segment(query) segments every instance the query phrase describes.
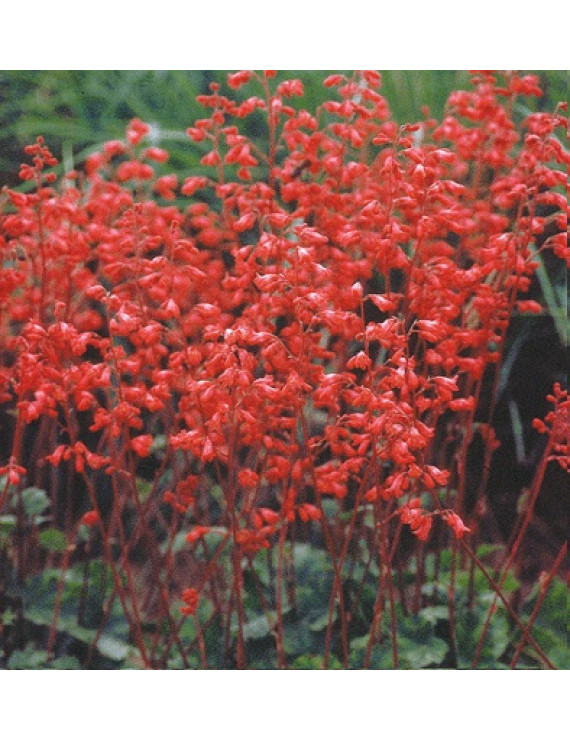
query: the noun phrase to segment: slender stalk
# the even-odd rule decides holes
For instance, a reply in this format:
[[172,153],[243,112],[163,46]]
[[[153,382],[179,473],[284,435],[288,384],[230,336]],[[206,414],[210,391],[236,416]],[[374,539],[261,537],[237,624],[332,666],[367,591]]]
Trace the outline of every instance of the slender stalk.
[[[482,572],[498,598],[502,602],[511,618],[520,630],[524,632],[525,626],[513,609],[509,601],[501,591],[500,585],[496,582],[477,556],[469,547],[464,540],[459,541],[462,548]],[[557,669],[552,663],[530,633],[527,636],[527,642],[531,644],[539,656],[549,669]]]
[[540,583],[540,592],[526,627],[525,627],[510,664],[510,669],[515,669],[525,645],[529,640],[530,632],[538,616],[542,604],[547,595],[551,583],[558,572],[567,553],[567,540],[560,549],[552,567],[544,579]]
[[[550,438],[536,473],[530,493],[526,512],[516,537],[505,562],[502,567],[502,573],[498,580],[498,585],[499,589],[502,587],[517,556],[525,535],[533,517],[534,507],[538,497],[548,462],[549,455],[552,448],[552,438]],[[476,648],[472,664],[472,669],[477,666],[484,642],[488,632],[499,594],[494,597],[492,604],[489,609],[483,629]]]

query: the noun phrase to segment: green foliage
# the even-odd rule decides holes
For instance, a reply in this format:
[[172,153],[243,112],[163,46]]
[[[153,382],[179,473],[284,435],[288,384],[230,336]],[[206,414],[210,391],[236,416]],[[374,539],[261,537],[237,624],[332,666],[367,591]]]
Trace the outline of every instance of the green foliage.
[[11,656],[8,662],[7,668],[23,670],[30,669],[36,670],[40,669],[51,670],[76,670],[81,668],[80,664],[77,658],[70,656],[66,656],[50,660],[46,652],[36,650],[28,645],[25,649],[14,651]]
[[[20,501],[25,514],[30,518],[41,515],[43,513],[50,507],[50,501],[45,491],[36,487],[29,487],[22,490],[19,495]],[[14,498],[17,499],[18,495]]]
[[57,157],[65,161],[65,169],[72,169],[75,163],[79,163],[103,141],[123,137],[127,121],[137,116],[153,125],[152,144],[163,145],[166,141],[172,154],[171,166],[179,170],[186,168],[192,161],[192,144],[184,132],[197,109],[194,97],[205,90],[207,73],[196,71],[76,70],[0,71],[0,172],[10,173],[12,182],[17,182],[14,166],[20,161],[22,146],[40,135],[47,137]]
[[[492,600],[492,594],[487,593],[484,600],[479,602],[474,609],[465,609],[458,618],[456,628],[457,667],[461,669],[469,669],[472,665],[478,643],[483,631],[489,607]],[[509,643],[509,637],[510,631],[504,609],[498,608],[488,626],[487,635],[480,654],[477,666],[482,669],[490,669],[507,668],[506,663],[501,660]]]
[[[152,125],[151,144],[161,146],[167,144],[172,156],[168,168],[186,175],[190,166],[197,168],[201,150],[189,140],[184,130],[204,113],[195,100],[197,95],[207,92],[209,83],[215,81],[225,84],[226,73],[222,71],[148,70],[0,70],[0,173],[4,174],[3,181],[18,184],[17,173],[23,147],[41,134],[47,138],[56,156],[64,161],[65,169],[71,169],[104,141],[123,137],[128,120],[138,117]],[[382,92],[388,100],[395,119],[401,123],[423,119],[422,106],[427,105],[433,116],[440,117],[444,112],[446,100],[451,90],[469,87],[469,74],[465,71],[441,70],[382,70],[383,81]],[[330,71],[299,70],[278,73],[278,78],[299,77],[306,88],[301,104],[311,110],[327,97],[321,81]],[[561,71],[544,71],[539,74],[546,93],[539,106],[549,110],[566,97],[565,73]],[[265,136],[255,116],[251,121],[257,137]],[[521,118],[531,109],[520,109]]]
[[[397,668],[402,669],[413,669],[436,668],[442,664],[448,652],[448,647],[445,641],[435,635],[433,622],[421,614],[405,616],[399,605],[396,610],[397,635],[396,640]],[[371,655],[370,669],[389,669],[394,668],[394,650],[390,633],[389,619],[386,618],[381,642],[373,647]],[[350,667],[357,669],[363,667],[369,640],[368,635],[355,638],[351,643]]]
[[10,536],[16,528],[16,524],[17,520],[16,516],[12,514],[6,515],[0,515],[0,547],[4,547],[8,544],[10,540]]
[[39,539],[40,545],[48,551],[56,553],[65,551],[67,547],[67,540],[64,533],[54,528],[49,528],[39,533]]
[[[292,665],[292,669],[311,670],[320,670],[324,669],[324,661],[322,656],[314,655],[302,655],[295,659]],[[328,669],[342,669],[342,664],[337,659],[333,657],[329,664]]]
[[548,269],[542,256],[538,251],[534,250],[533,258],[538,264],[536,275],[544,301],[550,315],[553,319],[561,344],[566,347],[568,343],[568,300],[567,271],[566,267],[562,261]]
[[[570,669],[570,653],[568,646],[569,615],[568,610],[568,591],[565,583],[560,579],[554,579],[549,588],[532,629],[532,635],[558,669],[565,670]],[[535,668],[541,666],[541,661],[532,647],[527,644],[517,665],[520,668]],[[530,617],[539,597],[539,588],[535,587],[527,599],[522,611],[523,624],[527,622]],[[514,640],[521,637],[518,630]]]
[[[57,569],[45,569],[40,573],[28,579],[22,589],[12,588],[7,595],[15,604],[21,603],[24,621],[23,635],[28,638],[26,644],[11,653],[6,668],[15,669],[43,668],[48,669],[81,669],[80,658],[86,658],[101,626],[107,589],[101,589],[101,584],[111,584],[106,567],[99,561],[91,561],[87,567],[76,566],[63,573]],[[119,602],[115,601],[96,645],[95,657],[92,668],[113,668],[137,652],[129,642],[129,628]],[[48,636],[53,624],[60,581],[62,585],[60,597],[60,612],[56,623],[57,633],[54,658],[48,659],[45,649]],[[44,533],[49,536],[47,540],[52,550],[59,550],[63,543],[59,531],[49,530]],[[9,627],[15,625],[14,613],[10,610],[4,612],[2,619],[3,625]]]
[[[440,555],[440,575],[437,589],[432,582],[425,585],[424,598],[428,604],[416,614],[405,614],[401,605],[395,605],[395,626],[398,669],[449,668],[469,669],[472,665],[495,595],[483,573],[457,569],[455,584],[455,643],[452,647],[447,599],[450,582],[452,553],[444,550]],[[284,648],[291,666],[296,669],[323,668],[322,650],[324,637],[329,621],[328,604],[332,582],[331,566],[327,571],[322,550],[306,544],[299,544],[294,547],[297,587],[297,602],[294,611],[288,608],[284,616]],[[566,592],[563,582],[555,579],[531,633],[560,669],[568,666],[566,640]],[[498,599],[477,659],[477,667],[483,669],[507,669],[521,635]],[[276,660],[273,634],[276,614],[252,616],[243,628],[248,652],[263,656],[258,668],[269,668]],[[394,654],[389,607],[385,606],[380,637],[373,645],[370,661],[370,669],[390,669],[394,667]],[[362,668],[369,643],[369,632],[355,635],[350,641],[349,668]],[[514,595],[521,586],[513,574],[508,573],[502,587],[504,595]],[[369,576],[367,585],[371,598],[366,603],[367,619],[370,624],[376,578]],[[523,623],[528,620],[536,600],[536,595],[531,594],[525,603],[521,615]],[[520,665],[538,668],[541,662],[528,648]],[[329,668],[340,668],[341,660],[337,640]],[[483,546],[477,554],[485,560],[497,550],[495,546]],[[404,574],[404,581],[412,585],[415,579],[415,564],[411,562],[412,570]],[[434,557],[431,553],[426,560],[427,569],[433,568]],[[348,579],[345,583],[345,593],[350,594],[351,588]],[[469,599],[471,590],[475,599]]]
[[[5,669],[82,669],[90,650],[94,648],[91,668],[138,668],[139,654],[132,641],[122,608],[117,599],[108,607],[112,578],[107,568],[98,560],[69,568],[63,576],[59,569],[47,569],[27,580],[22,590],[12,589],[7,595],[15,606],[21,600],[25,640],[8,652]],[[460,569],[456,573],[455,642],[452,646],[447,600],[452,553],[444,550],[440,555],[440,575],[437,589],[429,582],[424,590],[424,606],[415,614],[407,614],[400,603],[394,606],[397,664],[399,669],[470,668],[479,649],[477,669],[507,669],[522,636],[500,601],[496,606],[481,648],[477,647],[495,597],[484,576]],[[333,580],[332,568],[321,548],[298,542],[289,554],[295,569],[295,590],[286,585],[282,593],[284,644],[287,665],[294,669],[323,669],[323,646],[329,622],[329,603]],[[277,668],[276,636],[277,616],[270,564],[264,552],[253,559],[257,581],[246,570],[244,582],[247,619],[242,629],[251,668]],[[166,665],[172,669],[203,667],[198,649],[199,627],[208,668],[224,668],[228,662],[222,638],[225,630],[208,599],[200,600],[195,619],[185,619],[179,635],[187,657],[184,662],[177,646],[173,646]],[[532,628],[532,635],[558,668],[570,668],[567,645],[567,598],[565,584],[557,578],[552,583]],[[353,620],[349,632],[349,668],[362,669],[370,640],[369,630],[378,576],[361,572],[343,581],[344,594],[350,598],[358,579],[364,579],[363,604],[366,620]],[[387,603],[370,654],[369,669],[394,669],[394,653],[391,611]],[[342,655],[338,633],[339,620],[335,610],[332,619],[332,654],[327,668],[342,669]],[[43,532],[43,546],[56,553],[65,547],[63,534],[51,528]],[[5,636],[14,635],[19,621],[17,611],[7,607],[0,617]],[[542,668],[542,662],[528,643],[516,664],[521,668]],[[60,603],[54,655],[47,657],[46,648],[60,586]],[[540,594],[537,587],[526,599],[519,613],[523,624],[528,623]],[[505,594],[514,594],[521,586],[510,573],[502,586]],[[236,620],[232,622],[229,651],[234,649],[238,629]],[[157,626],[149,625],[145,629],[149,643]],[[481,558],[492,556],[488,547],[478,551]],[[404,581],[412,585],[416,574],[409,571]],[[433,555],[427,557],[427,568],[433,568]],[[260,589],[267,609],[262,608],[259,593]],[[157,628],[168,631],[167,622]]]

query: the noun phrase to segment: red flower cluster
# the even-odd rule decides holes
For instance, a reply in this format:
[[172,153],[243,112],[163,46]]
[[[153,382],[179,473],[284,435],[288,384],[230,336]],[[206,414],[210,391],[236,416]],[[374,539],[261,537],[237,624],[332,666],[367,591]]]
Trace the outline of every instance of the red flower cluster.
[[198,608],[200,597],[199,592],[193,588],[189,588],[183,591],[182,597],[184,604],[180,609],[181,613],[186,616],[194,614]]
[[[269,547],[294,528],[327,527],[324,500],[331,498],[342,512],[369,507],[380,526],[395,513],[424,541],[438,512],[459,539],[468,531],[459,515],[443,506],[462,478],[439,439],[450,439],[472,423],[485,368],[498,363],[512,312],[537,311],[541,306],[523,298],[536,268],[535,245],[567,260],[565,170],[570,160],[556,134],[568,124],[561,111],[528,115],[522,139],[511,115],[516,96],[540,94],[533,76],[473,74],[474,89],[452,94],[443,120],[397,126],[380,91],[381,76],[374,72],[330,76],[324,84],[337,94],[313,113],[297,104],[304,88],[298,79],[272,84],[273,73],[241,71],[227,78],[231,91],[257,85],[255,94],[235,100],[222,94],[218,85],[198,99],[207,112],[187,132],[203,150],[200,174],[190,174],[180,186],[176,175],[155,173],[169,158],[165,150],[143,146],[150,127],[135,119],[128,127],[125,140],[110,142],[86,160],[84,173],[69,173],[56,188],[50,168],[56,162],[41,139],[26,150],[33,162],[22,167],[22,178],[36,183],[33,192],[4,190],[0,199],[1,400],[18,410],[13,449],[1,462],[12,486],[46,477],[45,461],[59,468],[69,463],[89,481],[93,471],[109,479],[119,508],[129,501],[142,508],[138,489],[143,463],[155,474],[151,497],[139,515],[156,512],[156,496],[171,504],[172,528],[192,528],[187,540],[196,548],[211,528],[224,528],[241,558]],[[21,441],[26,426],[38,423],[47,448],[42,459],[25,459]],[[262,113],[268,122],[267,150],[243,133],[242,119]],[[184,615],[196,612],[198,591],[184,591]],[[422,493],[432,498],[430,512],[419,506]],[[565,405],[557,391],[557,414]],[[82,521],[95,524],[92,511]]]
[[547,400],[554,405],[554,409],[547,414],[544,420],[537,419],[533,420],[533,425],[540,433],[549,435],[549,460],[556,460],[563,469],[568,470],[569,466],[568,443],[570,432],[570,403],[566,389],[562,389],[559,383],[555,383],[552,394],[547,395]]

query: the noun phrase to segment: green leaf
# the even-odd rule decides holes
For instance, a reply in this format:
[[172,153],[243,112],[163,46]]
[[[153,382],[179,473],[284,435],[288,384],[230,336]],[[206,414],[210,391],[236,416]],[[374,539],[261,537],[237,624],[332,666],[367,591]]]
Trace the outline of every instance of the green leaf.
[[325,498],[322,501],[322,507],[324,515],[327,520],[333,520],[338,512],[339,506],[337,500],[333,499]]
[[513,573],[509,571],[506,575],[502,584],[502,589],[503,593],[510,593],[514,592],[519,589],[520,585],[519,580],[515,577]]
[[[305,670],[320,670],[324,669],[324,661],[322,656],[316,655],[301,655],[293,663],[291,668]],[[335,657],[331,657],[329,662],[328,669],[342,669],[342,664]]]
[[[359,636],[350,642],[349,668],[354,669],[363,669],[368,647],[369,636]],[[393,663],[391,647],[385,643],[375,645],[372,650],[370,658],[369,669],[389,669],[393,668]]]
[[97,644],[97,649],[102,655],[115,661],[121,661],[125,659],[129,652],[129,645],[112,637],[107,635],[102,635]]
[[322,640],[315,632],[310,630],[310,622],[306,619],[301,619],[291,623],[287,623],[284,627],[283,646],[285,653],[290,656],[296,656],[304,654],[321,653],[323,648]]
[[447,606],[441,605],[428,607],[422,609],[419,614],[421,618],[434,625],[441,621],[447,621],[449,617],[449,610]]
[[413,639],[406,643],[400,653],[402,660],[408,663],[411,669],[420,669],[432,666],[439,666],[444,660],[448,650],[447,644],[441,639],[434,636],[430,636],[427,640],[422,643],[417,643]]
[[549,651],[549,657],[553,664],[560,670],[570,670],[570,653],[568,649],[568,643],[564,644],[560,643]]
[[[475,656],[476,647],[482,634],[489,606],[479,603],[473,610],[465,610],[458,617],[456,628],[456,644],[458,663],[458,667],[462,669],[469,669]],[[509,628],[505,612],[502,607],[497,607],[489,625],[478,661],[477,667],[481,669],[493,669],[500,668],[500,659],[509,644]]]
[[53,660],[49,664],[47,668],[51,669],[62,670],[78,670],[82,668],[77,658],[70,656],[64,656]]
[[270,634],[271,628],[269,621],[266,615],[261,615],[249,621],[243,626],[243,635],[245,640],[257,640],[265,638]]
[[482,544],[477,549],[477,554],[480,560],[483,560],[489,556],[501,551],[504,549],[504,546],[496,544]]
[[64,533],[54,528],[49,528],[40,533],[39,538],[40,545],[51,552],[64,552],[67,548],[67,539]]
[[296,543],[293,550],[296,579],[299,586],[297,590],[298,608],[303,613],[313,612],[315,618],[322,613],[322,603],[327,604],[332,586],[333,576],[332,563],[323,549],[316,548],[304,543]]
[[16,616],[12,609],[8,607],[0,616],[0,624],[5,627],[9,627],[14,623]]
[[[396,642],[399,669],[420,669],[442,666],[449,648],[446,642],[434,634],[434,626],[441,618],[447,618],[447,609],[434,607],[423,609],[419,615],[404,616],[401,609],[397,607],[397,633]],[[380,643],[374,645],[370,660],[370,669],[394,669],[394,660],[389,617],[385,615],[383,637]],[[350,666],[355,669],[362,668],[368,647],[369,635],[356,638],[351,641]]]
[[165,450],[167,443],[167,437],[163,434],[159,434],[154,437],[150,450],[151,453],[161,452]]
[[537,622],[549,626],[558,633],[565,635],[568,628],[568,622],[569,616],[568,609],[568,594],[566,584],[560,579],[554,579],[542,604]]
[[[174,537],[172,541],[171,548],[172,554],[176,554],[188,548],[188,543],[186,539],[187,532],[178,532]],[[161,545],[161,552],[166,554],[168,543],[166,542]]]
[[136,482],[138,495],[141,502],[145,503],[148,499],[153,488],[153,483],[141,477],[136,477]]
[[435,636],[433,623],[425,618],[423,614],[418,614],[399,619],[397,626],[397,642],[399,662],[403,668],[419,669],[431,666],[438,666],[443,662],[448,650],[447,644],[441,639]]
[[322,631],[326,629],[329,623],[329,617],[328,613],[324,613],[324,614],[312,621],[309,626],[309,629],[314,632],[318,632]]
[[77,538],[78,542],[88,542],[91,538],[93,533],[93,529],[84,524],[80,524],[77,531]]
[[49,499],[45,491],[37,487],[29,487],[22,490],[20,494],[23,508],[25,512],[29,517],[33,517],[37,515],[41,515],[50,505]]
[[30,648],[25,648],[27,649],[14,651],[8,662],[8,669],[18,669],[22,670],[27,669],[37,669],[47,664],[47,653],[44,651],[40,651]]
[[15,515],[2,515],[0,518],[0,533],[10,534],[15,530],[17,520]]

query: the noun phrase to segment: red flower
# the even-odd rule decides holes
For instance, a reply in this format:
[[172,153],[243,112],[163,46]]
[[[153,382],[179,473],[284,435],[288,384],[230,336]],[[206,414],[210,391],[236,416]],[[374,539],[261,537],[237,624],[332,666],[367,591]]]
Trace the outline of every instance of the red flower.
[[470,528],[466,527],[460,517],[456,514],[452,512],[444,512],[442,516],[443,519],[449,526],[453,531],[457,539],[461,539],[466,532],[470,532]]
[[167,151],[157,147],[149,147],[143,151],[142,155],[143,157],[160,163],[164,163],[168,161],[169,157],[169,153]]
[[100,518],[98,512],[93,510],[86,512],[82,517],[80,522],[88,527],[92,527],[96,525],[100,522]]
[[130,123],[127,129],[127,140],[132,145],[138,145],[150,130],[150,127],[139,119],[135,118]]
[[[459,539],[469,530],[452,510],[440,510],[440,487],[451,497],[458,484],[446,469],[463,471],[468,446],[458,418],[485,412],[483,376],[497,377],[512,313],[548,311],[524,296],[536,287],[537,249],[549,260],[568,260],[565,185],[569,156],[557,132],[568,124],[563,111],[531,113],[521,128],[512,116],[514,96],[538,94],[535,77],[482,71],[473,74],[473,87],[451,94],[440,124],[424,109],[424,122],[400,125],[377,90],[382,79],[376,70],[331,75],[323,82],[331,98],[312,113],[288,102],[304,92],[300,80],[270,81],[276,71],[239,71],[228,75],[230,91],[250,83],[259,95],[227,97],[218,82],[197,99],[205,113],[187,129],[203,160],[180,184],[174,174],[161,174],[168,152],[141,144],[150,127],[137,118],[129,124],[125,141],[112,140],[85,160],[84,172],[57,182],[56,161],[41,138],[26,148],[26,193],[6,188],[0,196],[0,402],[9,419],[0,453],[0,509],[14,507],[23,479],[77,493],[76,478],[88,492],[112,490],[109,544],[129,543],[117,568],[127,568],[137,543],[156,549],[151,589],[167,601],[179,548],[178,528],[187,534],[189,565],[211,588],[214,611],[228,608],[239,616],[243,574],[262,549],[280,548],[281,558],[268,558],[271,569],[281,563],[293,577],[292,543],[309,522],[318,541],[336,552],[339,569],[351,543],[377,533],[391,541],[394,516],[421,541],[428,541],[436,513]],[[554,408],[534,425],[545,436],[546,458],[568,467],[568,399],[559,386],[547,398]],[[492,427],[478,418],[476,427],[489,455],[498,444]],[[182,613],[193,614],[199,601],[198,588],[184,591]],[[120,572],[115,582],[119,604],[131,604]],[[95,509],[78,520],[91,528],[99,522]],[[269,136],[250,136],[262,118]],[[223,536],[219,549],[210,547],[208,532]],[[153,638],[152,656],[167,655]],[[165,642],[175,643],[178,637],[169,629]],[[69,501],[69,517],[82,504]],[[131,530],[130,516],[144,506]],[[231,551],[233,569],[222,563]],[[141,607],[154,597],[140,594]]]
[[150,451],[153,444],[154,440],[153,436],[149,434],[145,434],[132,438],[130,443],[131,447],[136,453],[140,457],[145,457],[150,455]]
[[186,541],[192,544],[203,538],[210,531],[210,527],[199,526],[195,526],[191,532],[186,535]]
[[322,514],[320,510],[315,506],[309,503],[305,503],[298,506],[297,509],[300,518],[303,522],[314,521],[321,519]]
[[187,588],[182,594],[182,599],[185,604],[180,608],[180,611],[184,616],[193,615],[196,611],[198,607],[200,599],[200,594],[196,589],[192,588]]
[[246,70],[228,75],[228,85],[234,89],[238,89],[249,81],[251,77],[251,72]]

